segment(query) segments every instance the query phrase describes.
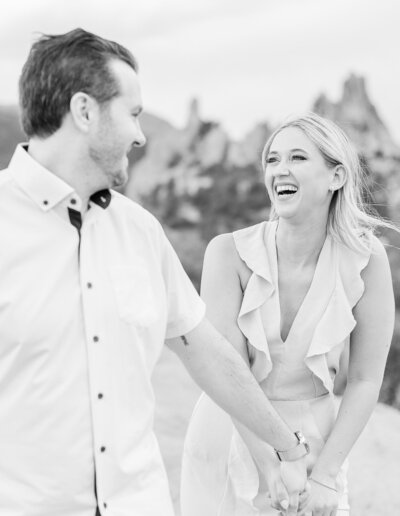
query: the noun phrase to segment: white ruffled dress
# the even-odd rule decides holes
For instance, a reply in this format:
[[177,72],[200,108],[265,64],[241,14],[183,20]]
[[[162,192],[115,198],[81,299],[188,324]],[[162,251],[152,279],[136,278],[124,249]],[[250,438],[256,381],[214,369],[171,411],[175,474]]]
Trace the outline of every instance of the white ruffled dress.
[[[320,254],[311,286],[303,301],[285,341],[281,340],[277,258],[275,239],[277,222],[264,222],[233,233],[237,251],[252,273],[245,291],[238,319],[238,324],[247,341],[252,372],[273,405],[293,431],[301,430],[310,444],[312,452],[308,457],[308,468],[311,469],[335,422],[336,410],[333,393],[333,381],[339,367],[340,357],[356,324],[351,311],[365,290],[360,274],[368,263],[369,255],[355,252],[327,237]],[[182,516],[270,516],[279,514],[270,504],[267,492],[260,486],[257,468],[247,448],[232,423],[230,417],[203,393],[193,412],[185,442],[182,467],[181,496]],[[345,465],[340,474],[342,489],[338,515],[349,515]]]

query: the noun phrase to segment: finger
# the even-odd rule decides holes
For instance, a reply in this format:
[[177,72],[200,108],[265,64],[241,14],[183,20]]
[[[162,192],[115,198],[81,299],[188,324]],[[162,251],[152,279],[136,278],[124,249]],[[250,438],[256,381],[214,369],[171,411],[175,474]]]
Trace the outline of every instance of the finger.
[[301,492],[299,496],[299,502],[298,511],[302,510],[308,503],[311,494],[310,491],[304,490],[306,491]]
[[289,501],[285,498],[280,498],[280,502],[279,503],[281,508],[286,511],[288,509],[289,505]]
[[300,494],[299,497],[298,516],[300,516],[304,515],[306,511],[305,510],[308,506],[310,501],[311,493],[311,487],[309,483],[310,482],[307,482],[304,489]]
[[287,500],[287,496],[283,495],[284,496],[273,497],[271,500],[271,507],[280,511],[284,510],[285,511],[286,511],[289,505],[289,501]]
[[305,516],[306,514],[310,514],[309,504],[310,500],[310,498],[308,498],[301,504],[299,503],[298,511],[297,516]]
[[277,493],[270,492],[270,496],[267,498],[270,498],[270,503],[271,507],[277,510],[279,510],[281,509],[279,501],[279,499],[276,494]]
[[328,507],[330,508],[325,510],[324,515],[326,514],[326,516],[336,516],[338,508],[337,507],[331,508],[333,507]]
[[299,512],[298,511],[297,516],[307,516],[311,514],[311,512],[309,510],[307,506]]
[[307,481],[304,488],[303,493],[307,493],[309,495],[311,492],[311,485],[309,481]]
[[276,503],[278,507],[274,507],[280,510],[287,511],[289,504],[289,496],[286,489],[284,485],[280,480],[275,486],[276,490],[276,492],[273,497],[274,503]]
[[287,511],[287,516],[297,516],[297,512],[299,500],[299,493],[297,492],[298,493],[291,494],[289,498],[289,505]]

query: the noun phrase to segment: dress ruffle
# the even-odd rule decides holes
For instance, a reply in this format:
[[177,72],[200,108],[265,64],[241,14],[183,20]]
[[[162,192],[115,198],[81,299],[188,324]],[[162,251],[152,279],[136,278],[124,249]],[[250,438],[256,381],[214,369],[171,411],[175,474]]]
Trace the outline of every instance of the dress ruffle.
[[272,280],[271,271],[265,244],[266,222],[234,232],[233,236],[239,255],[252,272],[251,276],[245,289],[241,307],[238,317],[238,326],[249,343],[256,351],[256,357],[251,366],[253,373],[258,382],[263,381],[268,375],[272,368],[272,362],[263,325],[261,313],[259,309],[273,293],[275,289]]
[[[330,393],[333,388],[333,381],[330,369],[335,369],[333,362],[337,362],[344,345],[356,324],[352,310],[365,291],[361,273],[369,261],[369,254],[357,253],[332,240],[329,252],[331,259],[328,270],[324,289],[328,297],[325,310],[316,324],[305,359],[305,364],[323,383]],[[252,273],[245,291],[241,308],[238,318],[238,325],[250,345],[254,348],[256,356],[252,363],[252,371],[258,382],[262,382],[268,375],[273,367],[263,324],[260,308],[274,292],[275,288],[273,282],[266,244],[271,232],[276,230],[277,222],[263,222],[256,225],[233,233],[237,251]]]

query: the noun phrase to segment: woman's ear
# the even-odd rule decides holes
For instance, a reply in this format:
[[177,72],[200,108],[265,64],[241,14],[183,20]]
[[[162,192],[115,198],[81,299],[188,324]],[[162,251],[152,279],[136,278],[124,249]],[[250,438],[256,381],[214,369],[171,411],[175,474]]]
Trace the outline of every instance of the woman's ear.
[[333,171],[332,181],[331,182],[330,189],[332,192],[338,190],[343,187],[346,181],[347,177],[346,171],[343,165],[336,165]]
[[85,133],[89,131],[91,125],[96,117],[97,112],[98,108],[96,101],[91,97],[87,94],[82,92],[76,92],[72,97],[70,103],[70,113],[73,121],[76,127],[81,131]]

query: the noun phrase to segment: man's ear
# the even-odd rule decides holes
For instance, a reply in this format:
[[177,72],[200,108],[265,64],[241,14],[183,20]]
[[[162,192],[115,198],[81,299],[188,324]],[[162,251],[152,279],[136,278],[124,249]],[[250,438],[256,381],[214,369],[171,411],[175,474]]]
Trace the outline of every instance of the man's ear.
[[333,170],[333,175],[330,189],[333,191],[340,190],[338,189],[342,188],[345,183],[347,178],[347,174],[345,168],[341,165],[336,165],[334,169]]
[[88,132],[92,123],[96,116],[98,111],[98,107],[96,101],[91,97],[87,94],[82,92],[76,92],[72,97],[70,103],[70,113],[74,122],[74,123],[79,130],[86,133]]

